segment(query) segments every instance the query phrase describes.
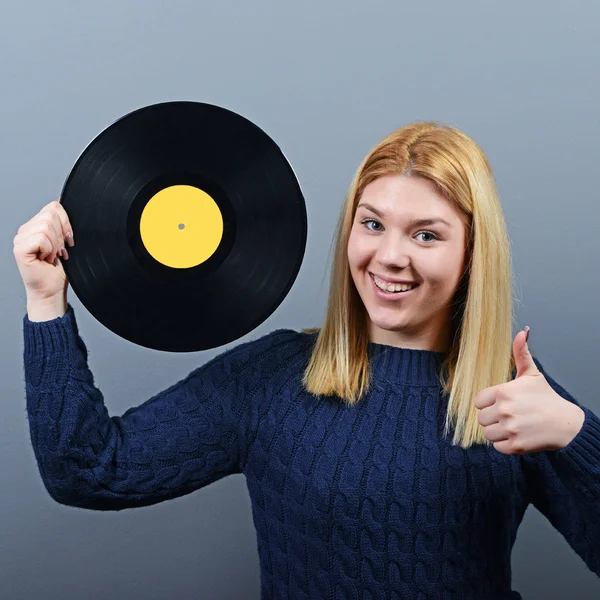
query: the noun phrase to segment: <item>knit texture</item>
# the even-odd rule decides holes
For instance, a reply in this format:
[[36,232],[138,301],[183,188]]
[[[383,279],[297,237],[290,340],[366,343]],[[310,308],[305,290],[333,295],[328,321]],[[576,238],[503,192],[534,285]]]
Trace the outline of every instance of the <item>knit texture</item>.
[[[511,551],[523,516],[530,502],[542,512],[595,574],[600,574],[600,419],[586,407],[583,429],[565,449],[522,455],[505,455],[483,444],[462,450],[442,435],[447,399],[438,380],[444,353],[369,344],[374,386],[368,396],[352,408],[335,397],[315,397],[304,391],[301,380],[315,336],[283,329],[227,350],[164,391],[119,416],[109,416],[88,364],[88,354],[70,304],[66,316],[39,324],[24,318],[24,363],[27,410],[32,444],[42,480],[51,497],[61,504],[95,510],[119,510],[150,505],[193,492],[231,473],[245,474],[257,536],[263,599],[337,599],[498,600],[522,598],[511,587]],[[577,402],[534,361],[554,390],[567,400]]]

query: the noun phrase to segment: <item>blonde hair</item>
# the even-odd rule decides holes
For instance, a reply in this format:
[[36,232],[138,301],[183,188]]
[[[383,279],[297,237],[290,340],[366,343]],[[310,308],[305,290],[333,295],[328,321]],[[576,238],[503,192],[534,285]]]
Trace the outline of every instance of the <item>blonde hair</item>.
[[452,324],[453,343],[441,367],[440,380],[444,393],[449,394],[444,434],[454,427],[453,444],[466,448],[476,443],[490,444],[478,422],[474,398],[483,389],[509,381],[516,367],[512,353],[513,286],[510,242],[492,169],[478,144],[461,131],[448,125],[431,122],[416,122],[394,131],[369,152],[358,169],[351,183],[338,223],[327,310],[322,326],[304,332],[319,332],[302,382],[309,392],[319,395],[336,395],[350,404],[357,403],[370,386],[366,313],[351,276],[347,256],[347,245],[358,201],[365,187],[377,178],[388,174],[423,177],[435,183],[440,191],[456,206],[465,220],[467,235],[465,272],[455,294]]

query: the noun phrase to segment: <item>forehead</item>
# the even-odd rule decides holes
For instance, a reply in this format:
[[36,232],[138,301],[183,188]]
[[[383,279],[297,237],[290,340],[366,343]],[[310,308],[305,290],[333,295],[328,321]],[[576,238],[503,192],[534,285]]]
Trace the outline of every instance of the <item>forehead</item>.
[[421,177],[411,177],[394,175],[379,177],[365,187],[358,204],[366,203],[389,216],[396,216],[400,218],[431,218],[440,217],[452,222],[460,218],[458,210],[451,201],[447,199],[432,181]]

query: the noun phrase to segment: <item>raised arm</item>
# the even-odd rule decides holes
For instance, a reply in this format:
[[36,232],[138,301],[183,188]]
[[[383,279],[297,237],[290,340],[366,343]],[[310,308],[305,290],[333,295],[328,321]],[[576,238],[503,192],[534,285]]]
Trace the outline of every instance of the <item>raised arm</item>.
[[109,416],[100,391],[95,385],[88,363],[87,349],[79,333],[71,305],[63,317],[43,322],[33,322],[26,316],[24,320],[24,362],[27,408],[31,438],[41,477],[50,495],[61,504],[99,510],[116,510],[153,504],[190,493],[226,475],[240,472],[243,466],[247,433],[252,418],[251,398],[272,373],[268,368],[275,362],[269,359],[296,333],[290,330],[279,330],[252,342],[244,343],[222,354],[192,372],[182,380],[120,416]]
[[250,407],[251,398],[265,389],[286,356],[281,347],[297,333],[283,329],[224,353],[136,408],[132,408],[120,417],[110,417],[88,366],[87,348],[79,335],[73,308],[67,304],[68,282],[62,264],[75,244],[74,232],[67,213],[57,200],[45,206],[17,231],[13,252],[27,293],[27,314],[24,319],[24,363],[27,409],[32,444],[44,484],[53,498],[60,503],[100,510],[115,510],[151,504],[186,494],[230,473],[239,472],[243,465],[246,441],[257,421],[257,410]]

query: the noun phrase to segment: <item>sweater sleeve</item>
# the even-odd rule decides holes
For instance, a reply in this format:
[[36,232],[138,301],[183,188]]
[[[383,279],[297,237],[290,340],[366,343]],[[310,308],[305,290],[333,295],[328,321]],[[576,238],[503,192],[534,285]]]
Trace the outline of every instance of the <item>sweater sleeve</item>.
[[571,442],[564,448],[553,451],[545,451],[522,455],[521,458],[530,491],[531,502],[563,536],[576,553],[582,558],[591,571],[600,576],[600,420],[596,414],[587,407],[583,406],[545,372],[540,362],[534,358],[535,363],[550,385],[560,396],[582,408],[585,414],[585,418],[582,428]]
[[245,451],[251,396],[266,386],[258,384],[272,373],[277,361],[268,358],[297,332],[290,330],[278,330],[254,341],[243,343],[211,360],[180,381],[120,416],[109,416],[101,393],[88,366],[88,352],[79,332],[71,305],[63,317],[44,322],[31,322],[26,315],[23,322],[24,342],[24,366],[27,414],[32,445],[42,480],[50,496],[58,503],[96,510],[116,510],[149,505],[187,494],[229,474],[242,472]]

